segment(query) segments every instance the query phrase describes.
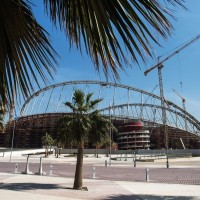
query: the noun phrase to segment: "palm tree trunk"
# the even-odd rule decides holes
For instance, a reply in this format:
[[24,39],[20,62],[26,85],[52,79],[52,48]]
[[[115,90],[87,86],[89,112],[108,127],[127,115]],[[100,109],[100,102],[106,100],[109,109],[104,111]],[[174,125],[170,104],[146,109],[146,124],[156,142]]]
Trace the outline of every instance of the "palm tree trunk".
[[82,140],[81,143],[80,141],[78,145],[77,160],[76,167],[75,176],[73,189],[82,189],[82,179],[83,163],[83,157],[84,143]]

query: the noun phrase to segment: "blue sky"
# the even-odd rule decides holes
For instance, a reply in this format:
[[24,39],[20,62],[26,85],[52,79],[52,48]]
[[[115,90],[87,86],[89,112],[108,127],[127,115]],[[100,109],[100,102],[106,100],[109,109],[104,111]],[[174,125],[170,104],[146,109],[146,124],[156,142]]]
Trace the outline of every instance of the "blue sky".
[[[172,91],[172,87],[186,99],[186,109],[198,119],[200,120],[200,74],[200,39],[164,63],[164,67],[162,71],[163,77],[164,90],[165,98],[168,99],[181,106],[181,99]],[[157,70],[152,71],[146,76],[144,76],[144,71],[156,63],[157,56],[165,55],[182,44],[190,40],[194,37],[200,34],[200,15],[199,11],[200,5],[200,0],[194,0],[190,1],[186,1],[185,5],[188,9],[188,12],[180,8],[174,13],[176,20],[171,20],[174,26],[174,30],[172,35],[166,42],[160,38],[161,47],[154,45],[155,59],[148,59],[147,65],[141,64],[141,68],[134,64],[131,69],[127,69],[126,72],[120,72],[120,83],[128,85],[151,92],[158,82]],[[88,56],[84,53],[81,55],[79,51],[75,48],[69,49],[68,42],[64,34],[54,28],[49,21],[48,17],[44,15],[44,9],[41,0],[33,10],[36,17],[41,24],[52,36],[52,42],[54,47],[61,57],[59,60],[59,65],[55,79],[50,83],[53,84],[66,81],[77,80],[105,80],[103,73],[99,74],[95,70],[93,64]],[[158,87],[154,93],[159,94],[159,90]],[[182,91],[181,89],[180,82],[182,82]]]

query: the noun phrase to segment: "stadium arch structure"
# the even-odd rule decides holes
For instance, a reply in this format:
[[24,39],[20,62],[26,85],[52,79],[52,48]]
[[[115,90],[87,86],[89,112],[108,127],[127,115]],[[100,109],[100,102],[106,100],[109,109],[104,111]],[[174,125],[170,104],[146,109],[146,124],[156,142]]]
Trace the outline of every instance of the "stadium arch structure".
[[[19,147],[38,147],[42,144],[40,140],[43,134],[47,132],[52,133],[55,137],[55,125],[57,119],[71,112],[64,106],[64,102],[71,101],[73,92],[77,89],[81,89],[86,93],[93,93],[94,98],[103,98],[102,102],[98,104],[98,109],[104,116],[111,117],[113,123],[120,122],[126,123],[136,120],[141,120],[145,131],[148,130],[150,134],[150,138],[151,142],[150,147],[147,142],[145,147],[160,148],[164,147],[163,121],[162,116],[163,108],[166,112],[166,124],[168,131],[169,147],[176,148],[182,148],[182,144],[190,148],[198,147],[200,135],[200,122],[192,115],[171,101],[166,100],[165,108],[161,107],[161,100],[160,96],[154,94],[143,90],[126,85],[108,82],[83,80],[84,81],[71,81],[55,84],[44,88],[34,93],[26,100],[21,109],[20,116],[17,120],[13,120],[11,124],[7,126],[7,136],[6,143],[10,146],[11,136],[14,128],[15,130],[14,146]],[[144,145],[139,147],[144,147]],[[180,141],[181,138],[182,143]]]

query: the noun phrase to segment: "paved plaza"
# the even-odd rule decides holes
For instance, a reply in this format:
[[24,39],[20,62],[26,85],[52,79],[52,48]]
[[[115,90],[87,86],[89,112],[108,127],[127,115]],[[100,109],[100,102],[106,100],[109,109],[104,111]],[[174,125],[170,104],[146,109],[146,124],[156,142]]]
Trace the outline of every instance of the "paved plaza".
[[[57,158],[53,155],[48,158],[42,158],[42,171],[45,175],[34,175],[39,171],[41,155],[33,156],[29,157],[29,171],[33,173],[31,175],[21,174],[26,168],[27,156],[13,155],[11,161],[9,155],[4,156],[0,157],[0,193],[3,198],[9,200],[13,199],[18,200],[28,199],[31,200],[40,200],[53,199],[57,200],[67,199],[71,200],[82,199],[101,200],[105,199],[112,200],[123,200],[136,199],[140,200],[144,199],[173,200],[189,200],[200,199],[200,157],[190,158],[182,158],[170,160],[170,168],[166,169],[166,162],[164,159],[153,162],[137,162],[135,168],[133,162],[119,161],[112,161],[110,166],[109,163],[109,159],[104,155],[100,155],[100,158],[95,158],[93,154],[84,158],[84,167],[83,171],[84,185],[89,191],[82,191],[72,190],[76,159],[73,157],[66,157],[64,154]],[[105,159],[108,164],[106,168],[105,164]]]

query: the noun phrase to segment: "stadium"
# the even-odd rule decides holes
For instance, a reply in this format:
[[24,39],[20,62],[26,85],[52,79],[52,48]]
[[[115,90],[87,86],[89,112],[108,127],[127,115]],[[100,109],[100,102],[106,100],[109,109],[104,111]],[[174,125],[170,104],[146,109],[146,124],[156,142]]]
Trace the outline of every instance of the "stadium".
[[[168,147],[173,149],[188,148],[200,148],[200,123],[196,118],[179,106],[165,99],[165,107],[161,106],[163,100],[158,95],[136,88],[126,85],[100,81],[93,81],[86,80],[82,81],[70,81],[52,85],[44,88],[31,95],[24,103],[20,111],[20,116],[15,118],[12,122],[7,124],[5,131],[0,137],[1,146],[10,147],[12,142],[14,148],[38,148],[42,146],[41,141],[41,137],[47,133],[51,134],[53,138],[56,138],[56,124],[58,119],[72,112],[63,104],[67,101],[71,101],[73,93],[76,89],[80,89],[86,93],[93,93],[94,99],[103,98],[103,101],[98,104],[98,109],[102,115],[109,118],[118,129],[118,133],[111,133],[112,141],[116,143],[118,149],[126,150],[129,149],[156,149]],[[163,121],[163,113],[165,113],[166,119]],[[88,144],[87,148],[93,148],[93,146]]]

